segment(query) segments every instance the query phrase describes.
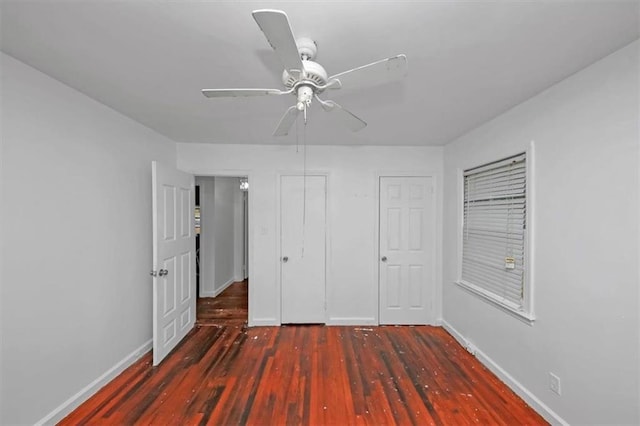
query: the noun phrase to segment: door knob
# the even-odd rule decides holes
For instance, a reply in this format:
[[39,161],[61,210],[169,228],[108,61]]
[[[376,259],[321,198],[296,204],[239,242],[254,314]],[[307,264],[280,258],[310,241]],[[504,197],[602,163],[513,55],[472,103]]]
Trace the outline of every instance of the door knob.
[[289,259],[287,256],[283,256],[285,257],[282,257],[282,261],[283,263],[287,263]]
[[382,262],[386,262],[387,261],[387,257],[386,256],[382,256],[381,259]]
[[166,269],[160,269],[159,273],[157,274],[162,277],[163,276],[164,276],[168,275],[168,270]]

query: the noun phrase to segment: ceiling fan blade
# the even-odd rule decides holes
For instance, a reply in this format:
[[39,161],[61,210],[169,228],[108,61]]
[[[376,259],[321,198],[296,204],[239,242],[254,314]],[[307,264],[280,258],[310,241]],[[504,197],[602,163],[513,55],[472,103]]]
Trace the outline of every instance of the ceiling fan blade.
[[303,65],[287,15],[283,11],[266,9],[252,11],[252,15],[263,32],[269,43],[276,53],[287,72],[293,75],[298,75],[303,69]]
[[350,89],[377,85],[401,79],[407,75],[408,67],[406,55],[402,54],[366,65],[355,68],[329,77],[329,81],[336,79],[340,81],[340,88],[346,89]]
[[276,89],[202,89],[201,91],[203,95],[209,98],[226,97],[248,97],[270,95],[278,95],[290,93]]
[[273,134],[273,136],[286,136],[291,128],[295,122],[300,111],[296,106],[291,106],[285,113],[281,119],[278,125]]
[[354,132],[361,130],[368,124],[358,117],[335,102],[330,100],[328,100],[321,103],[324,110],[328,112],[345,126],[349,129]]

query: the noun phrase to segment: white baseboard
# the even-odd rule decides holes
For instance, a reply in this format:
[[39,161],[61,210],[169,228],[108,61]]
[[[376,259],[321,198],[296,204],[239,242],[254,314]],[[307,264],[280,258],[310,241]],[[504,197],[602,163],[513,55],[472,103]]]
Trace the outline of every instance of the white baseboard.
[[234,278],[232,278],[224,284],[219,288],[213,291],[201,291],[199,296],[200,298],[209,297],[215,297],[222,293],[223,291],[233,283],[239,281]]
[[[546,420],[552,424],[566,426],[569,424],[545,404],[536,396],[487,355],[475,346],[471,346],[473,353],[480,362],[484,365],[507,385],[511,389]],[[445,320],[440,320],[443,328],[448,332],[467,350],[470,342],[461,333]]]
[[251,317],[248,321],[248,326],[252,327],[256,326],[279,326],[281,325],[278,319],[274,318],[259,318],[251,319]]
[[375,318],[371,317],[332,317],[327,320],[327,325],[336,326],[358,326],[362,325],[371,326],[377,326],[378,324]]
[[151,339],[133,351],[116,364],[77,393],[64,402],[39,421],[34,424],[37,426],[54,424],[60,421],[99,390],[152,349],[152,341]]
[[231,278],[224,284],[219,288],[215,290],[212,297],[215,297],[219,295],[220,294],[233,283],[236,282],[234,278]]

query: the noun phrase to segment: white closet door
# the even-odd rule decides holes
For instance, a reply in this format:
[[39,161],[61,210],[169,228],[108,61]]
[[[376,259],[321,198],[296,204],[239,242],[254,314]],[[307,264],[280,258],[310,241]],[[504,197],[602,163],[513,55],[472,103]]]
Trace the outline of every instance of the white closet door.
[[430,320],[434,279],[434,256],[435,218],[433,214],[433,206],[432,177],[380,177],[380,184],[379,264],[380,296],[379,316],[381,324],[427,324]]
[[325,319],[326,223],[326,177],[320,176],[282,176],[280,185],[281,201],[280,211],[281,225],[281,253],[280,258],[281,274],[282,308],[281,306],[282,323],[325,323]]

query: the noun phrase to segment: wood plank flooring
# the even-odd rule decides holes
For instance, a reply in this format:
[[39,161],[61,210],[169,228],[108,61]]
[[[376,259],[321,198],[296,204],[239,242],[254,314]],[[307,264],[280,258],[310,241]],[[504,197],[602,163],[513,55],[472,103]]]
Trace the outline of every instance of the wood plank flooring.
[[197,324],[202,325],[229,325],[246,324],[248,317],[248,280],[236,282],[227,287],[221,294],[214,298],[199,298],[197,301]]
[[534,425],[547,423],[467,352],[442,328],[425,326],[415,327],[335,327],[313,326],[258,327],[248,329],[241,324],[216,326],[197,326],[158,368],[151,367],[151,355],[145,356],[68,416],[59,424],[160,425],[276,425],[293,424],[316,425],[462,425],[467,424]]

